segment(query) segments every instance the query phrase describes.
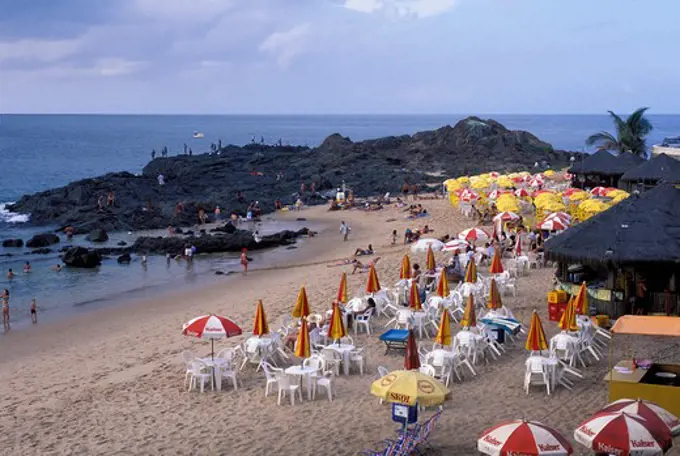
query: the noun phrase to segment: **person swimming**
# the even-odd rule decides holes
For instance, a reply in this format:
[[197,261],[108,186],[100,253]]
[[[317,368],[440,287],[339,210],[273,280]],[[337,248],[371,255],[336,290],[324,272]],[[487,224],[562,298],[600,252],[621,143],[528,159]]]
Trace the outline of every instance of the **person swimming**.
[[58,272],[62,270],[62,266],[59,264],[56,265],[50,268],[53,270]]
[[23,269],[25,274],[31,272],[31,267],[30,262],[26,261],[26,262]]
[[15,273],[13,271],[11,267],[8,271],[7,276],[8,280],[10,280],[14,278],[15,277]]

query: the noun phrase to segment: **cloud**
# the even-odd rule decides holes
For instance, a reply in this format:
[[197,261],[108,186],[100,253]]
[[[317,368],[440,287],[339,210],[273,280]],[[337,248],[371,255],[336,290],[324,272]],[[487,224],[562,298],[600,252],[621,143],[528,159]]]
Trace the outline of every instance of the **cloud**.
[[310,33],[311,27],[309,23],[305,23],[296,26],[284,32],[275,32],[269,35],[260,45],[260,51],[267,52],[276,56],[279,66],[286,68],[291,64],[292,60],[304,52],[307,46],[307,37]]
[[345,0],[343,6],[348,9],[359,12],[366,13],[372,13],[380,11],[400,17],[411,17],[426,18],[444,13],[456,6],[458,0]]
[[56,62],[73,55],[80,51],[82,44],[81,39],[49,40],[23,39],[18,41],[8,42],[4,42],[0,41],[0,63],[7,64],[5,63],[15,61],[28,62],[40,62],[45,63]]

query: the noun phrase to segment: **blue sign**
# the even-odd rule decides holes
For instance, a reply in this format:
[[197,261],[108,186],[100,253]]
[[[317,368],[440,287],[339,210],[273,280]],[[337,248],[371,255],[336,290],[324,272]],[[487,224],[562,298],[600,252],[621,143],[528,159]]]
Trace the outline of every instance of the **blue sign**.
[[409,406],[404,404],[392,403],[392,417],[393,421],[403,424],[405,426],[417,422],[418,418],[418,406]]

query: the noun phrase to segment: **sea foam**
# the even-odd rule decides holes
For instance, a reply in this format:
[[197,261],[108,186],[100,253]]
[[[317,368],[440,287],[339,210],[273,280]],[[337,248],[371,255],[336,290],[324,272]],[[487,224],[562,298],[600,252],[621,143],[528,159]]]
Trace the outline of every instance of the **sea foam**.
[[14,203],[15,202],[8,202],[6,203],[0,203],[0,222],[9,223],[24,223],[28,222],[30,218],[30,214],[23,214],[10,212],[6,207]]

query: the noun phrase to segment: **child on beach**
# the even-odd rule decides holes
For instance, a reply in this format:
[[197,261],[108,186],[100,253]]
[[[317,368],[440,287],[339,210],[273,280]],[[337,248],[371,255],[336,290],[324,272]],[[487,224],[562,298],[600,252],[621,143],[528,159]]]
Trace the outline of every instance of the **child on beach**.
[[391,244],[394,245],[396,245],[397,237],[398,237],[397,230],[393,230],[392,235],[392,240]]
[[246,275],[247,275],[248,262],[247,253],[247,249],[243,247],[241,255],[240,260],[243,270],[242,274],[245,276]]
[[30,310],[31,318],[33,324],[37,324],[37,307],[36,300],[34,297],[31,302]]

